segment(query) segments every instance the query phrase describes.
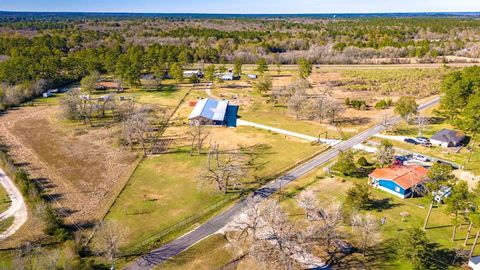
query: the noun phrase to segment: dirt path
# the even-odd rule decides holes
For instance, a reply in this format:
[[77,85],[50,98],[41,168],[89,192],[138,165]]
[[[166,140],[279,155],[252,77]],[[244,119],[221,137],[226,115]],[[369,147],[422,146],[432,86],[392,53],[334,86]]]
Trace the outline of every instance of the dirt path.
[[213,85],[213,83],[208,83],[206,86],[205,90],[208,96],[209,97],[214,99],[218,98],[212,94],[211,89]]
[[28,212],[23,198],[19,190],[8,176],[0,168],[0,183],[4,188],[8,194],[8,195],[11,200],[11,205],[8,210],[0,214],[0,220],[2,221],[11,217],[14,218],[13,222],[8,229],[1,233],[0,234],[0,242],[12,235],[27,221],[28,217]]

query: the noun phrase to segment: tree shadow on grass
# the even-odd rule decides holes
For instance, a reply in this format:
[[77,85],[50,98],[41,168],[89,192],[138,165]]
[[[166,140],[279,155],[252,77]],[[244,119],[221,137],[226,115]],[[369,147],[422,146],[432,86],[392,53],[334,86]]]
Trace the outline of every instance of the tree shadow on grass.
[[398,206],[400,206],[403,204],[393,202],[392,198],[387,197],[387,198],[376,199],[372,199],[366,209],[371,211],[374,210],[378,212],[381,212],[385,210],[391,209]]
[[354,253],[348,255],[336,252],[327,262],[331,269],[393,269],[394,265],[392,262],[394,262],[396,258],[395,249],[390,245],[378,245],[371,248],[366,252],[365,258],[361,253]]
[[45,190],[57,187],[57,185],[52,182],[48,179],[47,178],[43,178],[39,177],[40,178],[34,178],[30,180],[34,182],[40,187],[44,190]]

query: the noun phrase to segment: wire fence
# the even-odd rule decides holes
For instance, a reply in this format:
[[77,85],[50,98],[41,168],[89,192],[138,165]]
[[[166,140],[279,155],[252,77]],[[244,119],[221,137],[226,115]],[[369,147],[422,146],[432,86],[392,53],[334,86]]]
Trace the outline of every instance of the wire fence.
[[184,229],[194,224],[203,220],[208,217],[212,214],[224,207],[229,203],[239,198],[242,194],[236,194],[235,196],[224,199],[200,211],[193,215],[188,217],[173,225],[164,229],[158,233],[144,240],[138,244],[131,248],[125,251],[125,255],[134,255],[153,248],[157,245],[163,243],[168,240],[171,235]]

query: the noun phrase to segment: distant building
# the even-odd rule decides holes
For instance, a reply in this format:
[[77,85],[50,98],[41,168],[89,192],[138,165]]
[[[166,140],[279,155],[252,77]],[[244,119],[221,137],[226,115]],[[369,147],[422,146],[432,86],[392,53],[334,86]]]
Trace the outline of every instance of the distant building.
[[444,129],[442,129],[431,137],[430,140],[431,144],[433,145],[445,147],[456,147],[460,145],[464,140],[466,136],[464,132],[456,130]]
[[413,195],[413,189],[418,186],[421,185],[429,180],[427,174],[428,170],[424,167],[417,165],[393,165],[386,168],[376,168],[369,176],[369,184],[376,188],[378,188],[403,199]]
[[232,127],[236,127],[237,123],[237,115],[239,107],[236,105],[232,105],[226,100],[219,100],[207,98],[208,99],[202,99],[197,102],[190,115],[189,118],[190,123],[193,124],[214,125]]
[[187,70],[183,72],[184,79],[185,78],[190,78],[194,76],[196,76],[198,78],[203,78],[204,75],[203,74],[200,70]]
[[95,90],[106,90],[110,89],[121,90],[122,88],[121,84],[117,82],[98,82],[95,87]]
[[220,79],[225,80],[235,80],[236,78],[234,74],[235,73],[229,72],[225,73],[220,76]]

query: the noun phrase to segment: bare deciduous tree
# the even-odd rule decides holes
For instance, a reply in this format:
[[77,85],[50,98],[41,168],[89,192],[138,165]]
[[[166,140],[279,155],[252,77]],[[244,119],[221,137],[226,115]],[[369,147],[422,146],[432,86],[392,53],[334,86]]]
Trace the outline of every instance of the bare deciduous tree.
[[122,226],[115,222],[111,221],[103,221],[98,224],[96,233],[94,239],[94,246],[96,251],[99,255],[103,255],[107,260],[109,260],[112,266],[112,269],[115,269],[115,260],[119,257],[120,253],[119,247],[125,240],[127,232],[124,226]]
[[[295,230],[294,226],[288,219],[286,214],[281,208],[275,200],[272,199],[260,204],[256,201],[249,202],[246,211],[235,218],[227,227],[228,231],[240,232],[239,237],[232,240],[237,241],[248,242],[249,246],[248,252],[248,256],[263,266],[272,269],[296,269],[298,266],[298,260],[304,255],[305,251],[302,247],[303,240],[302,234]],[[237,242],[236,246],[240,246]]]
[[300,207],[301,207],[305,210],[308,219],[311,223],[307,231],[306,236],[307,241],[320,242],[325,248],[325,250],[328,254],[332,245],[336,240],[340,239],[340,230],[343,220],[342,204],[336,203],[326,206],[321,206],[312,191],[303,191],[297,198]]
[[145,156],[149,147],[153,143],[153,139],[157,136],[152,126],[147,114],[142,112],[138,112],[133,114],[126,118],[123,122],[123,136],[125,143],[131,147],[135,144],[138,143],[141,147]]
[[200,120],[195,120],[190,123],[190,126],[188,132],[187,130],[187,135],[190,137],[191,141],[191,148],[190,155],[192,156],[195,149],[197,149],[197,154],[200,155],[201,153],[202,148],[205,141],[210,135],[211,132],[209,127],[210,121],[204,120],[202,120],[198,119]]
[[361,214],[356,214],[352,216],[351,223],[354,234],[356,237],[358,242],[362,249],[363,256],[365,256],[367,250],[371,247],[376,244],[380,241],[380,234],[379,225],[376,217],[370,214],[363,215]]
[[305,192],[301,192],[297,198],[297,201],[300,207],[304,209],[308,220],[312,220],[316,219],[317,210],[318,206],[318,202],[313,191],[303,191]]
[[419,114],[418,113],[414,121],[418,128],[419,133],[417,134],[420,136],[422,136],[422,134],[425,128],[429,125],[430,121],[430,120],[428,117],[422,116]]
[[393,122],[391,120],[391,115],[387,114],[382,114],[378,122],[380,125],[384,127],[387,132],[391,131],[394,126],[395,126]]
[[80,119],[79,104],[81,103],[80,92],[79,90],[75,89],[70,91],[66,93],[61,101],[61,104],[65,117],[69,119]]
[[241,180],[246,174],[246,168],[243,156],[240,151],[236,150],[221,152],[218,144],[213,144],[209,151],[207,159],[207,166],[204,173],[200,176],[201,180],[207,183],[214,183],[218,191],[225,193],[227,192],[229,188],[239,188]]
[[300,88],[295,91],[295,92],[290,98],[288,101],[288,110],[294,114],[297,120],[300,116],[302,107],[306,101],[305,89]]

